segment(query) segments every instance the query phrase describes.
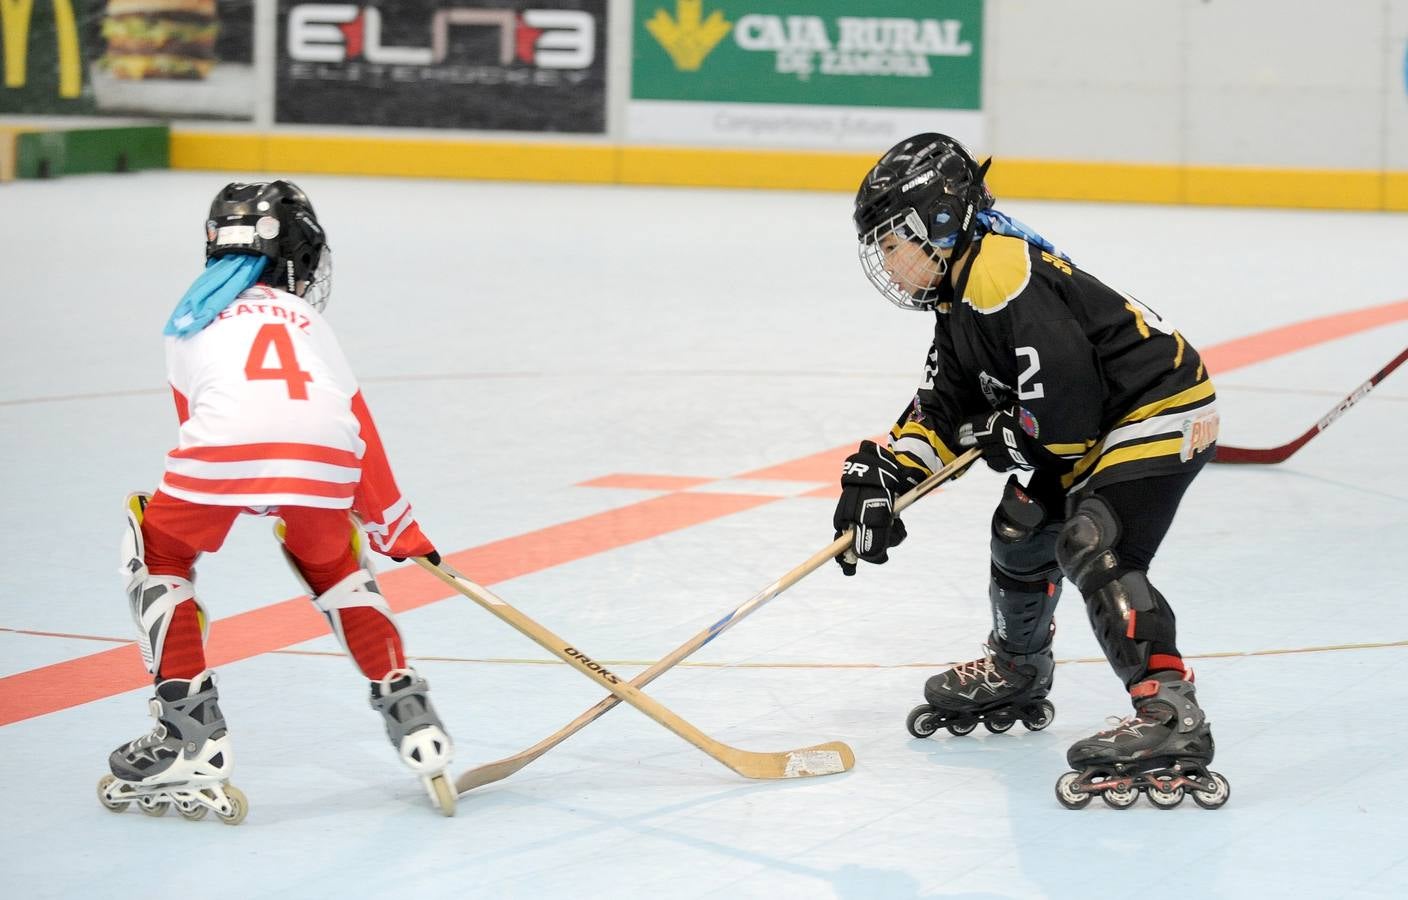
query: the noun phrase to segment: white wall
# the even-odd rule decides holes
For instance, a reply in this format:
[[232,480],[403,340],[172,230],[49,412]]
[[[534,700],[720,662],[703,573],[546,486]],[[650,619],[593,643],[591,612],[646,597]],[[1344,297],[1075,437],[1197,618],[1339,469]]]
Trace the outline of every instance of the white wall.
[[988,117],[989,152],[1015,158],[1206,165],[1248,165],[1291,168],[1408,169],[1408,89],[1405,85],[1405,40],[1408,36],[1408,0],[1138,0],[988,0],[984,107]]

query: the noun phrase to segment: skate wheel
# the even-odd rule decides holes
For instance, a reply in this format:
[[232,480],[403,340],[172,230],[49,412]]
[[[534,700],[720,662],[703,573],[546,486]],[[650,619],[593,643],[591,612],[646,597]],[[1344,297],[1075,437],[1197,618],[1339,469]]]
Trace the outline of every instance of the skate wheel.
[[116,813],[125,812],[131,801],[114,799],[108,797],[108,788],[118,780],[111,773],[100,778],[97,787],[98,798],[103,806],[110,811]]
[[192,805],[190,809],[185,808],[179,804],[176,805],[176,809],[179,815],[183,818],[192,821],[198,821],[204,819],[208,812],[207,807],[195,801],[191,801]]
[[1124,787],[1122,788],[1110,788],[1101,792],[1101,799],[1109,806],[1116,809],[1127,809],[1134,805],[1139,796],[1140,791],[1132,787]]
[[927,704],[920,704],[909,713],[906,722],[906,726],[910,734],[917,738],[926,738],[932,735],[937,729],[936,717],[934,708]]
[[166,812],[170,805],[169,801],[164,799],[160,799],[150,796],[143,796],[138,799],[137,804],[140,811],[148,816],[157,817],[163,816]]
[[1024,725],[1028,730],[1033,732],[1042,730],[1049,726],[1054,719],[1055,713],[1054,705],[1049,700],[1042,700],[1038,706],[1039,716],[1027,716],[1022,719]]
[[1079,773],[1071,771],[1062,775],[1056,783],[1055,788],[1056,797],[1061,804],[1068,809],[1077,810],[1085,807],[1092,801],[1092,795],[1080,790],[1076,786],[1080,779]]
[[452,817],[455,813],[457,796],[447,777],[443,773],[430,778],[430,784],[437,806],[445,817]]
[[1221,774],[1209,771],[1208,776],[1213,784],[1213,789],[1206,791],[1193,790],[1192,794],[1194,801],[1201,807],[1205,809],[1217,809],[1226,803],[1230,796],[1230,784]]
[[969,734],[976,729],[978,723],[976,719],[960,719],[949,723],[945,726],[954,736],[964,736]]
[[1172,809],[1180,805],[1184,798],[1185,792],[1182,786],[1170,787],[1174,780],[1172,776],[1162,776],[1156,780],[1155,784],[1146,789],[1146,795],[1151,804],[1161,809]]
[[241,790],[231,785],[226,785],[224,790],[231,807],[229,815],[217,813],[223,823],[229,825],[237,825],[245,819],[249,809],[248,800]]
[[1016,719],[1002,717],[985,720],[983,724],[988,731],[995,734],[1005,733],[1015,725]]

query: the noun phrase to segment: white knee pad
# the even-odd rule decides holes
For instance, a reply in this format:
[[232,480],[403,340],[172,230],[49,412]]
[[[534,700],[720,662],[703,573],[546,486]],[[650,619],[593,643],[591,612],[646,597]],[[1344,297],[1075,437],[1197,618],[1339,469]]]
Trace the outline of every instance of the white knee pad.
[[344,630],[341,617],[341,610],[356,607],[365,607],[377,610],[387,621],[393,631],[399,636],[399,630],[392,615],[389,605],[381,592],[373,574],[367,569],[363,568],[349,575],[320,595],[313,597],[314,604],[327,618],[334,633],[356,667],[356,660],[352,656]]
[[122,568],[130,611],[139,633],[139,643],[144,664],[150,674],[156,675],[159,670],[165,641],[176,606],[188,600],[195,602],[203,645],[208,634],[208,617],[203,606],[195,595],[192,581],[183,577],[150,574],[144,560],[144,545],[141,529],[142,516],[150,494],[135,493],[128,496],[126,507],[128,520],[121,547]]

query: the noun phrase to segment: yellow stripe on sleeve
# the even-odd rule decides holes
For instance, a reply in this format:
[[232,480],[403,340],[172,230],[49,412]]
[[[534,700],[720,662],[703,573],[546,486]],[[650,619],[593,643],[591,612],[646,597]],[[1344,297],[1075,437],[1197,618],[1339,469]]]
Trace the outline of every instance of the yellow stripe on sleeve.
[[906,437],[914,437],[925,441],[936,453],[942,465],[947,465],[955,459],[957,454],[949,448],[936,432],[912,420],[892,428],[890,432],[892,443]]
[[1212,397],[1215,392],[1212,381],[1206,380],[1194,386],[1171,396],[1151,403],[1133,410],[1116,423],[1116,427],[1150,418],[1172,408],[1190,404]]

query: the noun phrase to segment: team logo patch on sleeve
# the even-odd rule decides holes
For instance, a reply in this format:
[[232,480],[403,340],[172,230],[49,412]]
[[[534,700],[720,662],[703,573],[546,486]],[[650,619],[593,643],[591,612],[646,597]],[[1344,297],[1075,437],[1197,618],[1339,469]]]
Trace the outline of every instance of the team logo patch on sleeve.
[[1018,414],[1018,418],[1020,426],[1025,433],[1032,438],[1037,438],[1039,434],[1039,426],[1036,418],[1027,410],[1023,407],[1019,407]]
[[908,420],[917,423],[924,423],[925,419],[920,397],[916,394],[912,402]]
[[1185,421],[1183,428],[1183,438],[1179,456],[1181,461],[1188,462],[1196,455],[1205,451],[1216,442],[1219,433],[1220,417],[1216,412],[1209,412]]

